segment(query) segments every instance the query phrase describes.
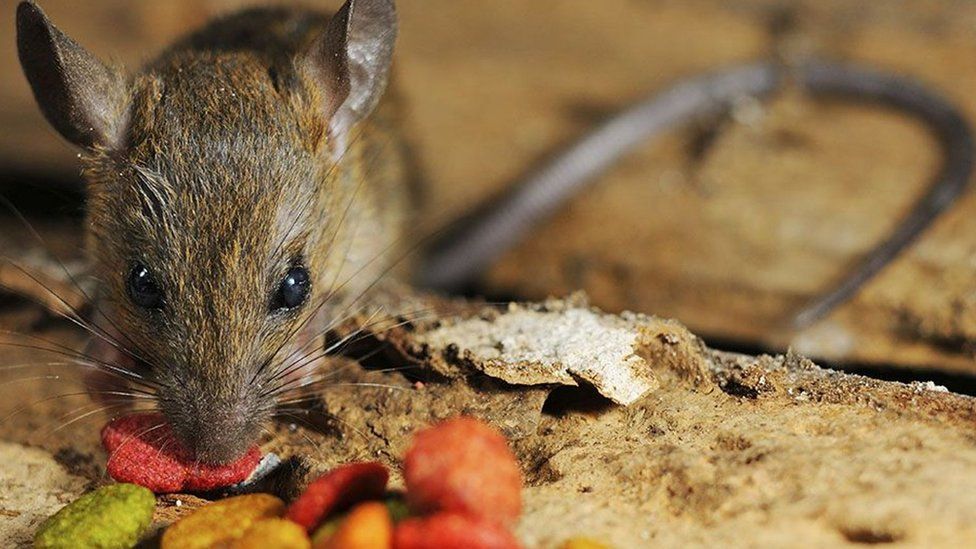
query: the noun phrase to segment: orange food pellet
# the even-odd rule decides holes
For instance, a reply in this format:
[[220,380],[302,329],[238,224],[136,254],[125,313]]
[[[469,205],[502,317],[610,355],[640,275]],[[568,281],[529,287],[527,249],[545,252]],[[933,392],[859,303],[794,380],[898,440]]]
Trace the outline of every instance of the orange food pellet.
[[414,513],[427,514],[442,511],[450,511],[493,520],[505,525],[514,524],[521,511],[521,473],[517,462],[504,437],[485,423],[471,417],[460,417],[440,423],[417,433],[404,461],[404,473],[407,489],[407,501]]
[[358,505],[344,519],[336,532],[321,543],[315,546],[315,549],[388,549],[392,548],[393,524],[386,505],[381,502],[369,502]]

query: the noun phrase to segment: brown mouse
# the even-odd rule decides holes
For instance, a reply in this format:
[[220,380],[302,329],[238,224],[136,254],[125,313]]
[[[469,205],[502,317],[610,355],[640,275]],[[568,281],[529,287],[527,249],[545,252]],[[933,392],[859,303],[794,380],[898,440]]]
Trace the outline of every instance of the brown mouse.
[[[252,9],[218,20],[182,40],[134,77],[105,65],[51,25],[34,2],[23,2],[17,10],[18,47],[22,65],[45,116],[64,137],[82,148],[89,189],[88,242],[100,286],[97,298],[100,330],[88,352],[99,358],[100,371],[150,389],[181,439],[204,461],[226,461],[243,452],[275,409],[276,397],[318,366],[314,360],[289,360],[298,350],[305,349],[392,265],[411,213],[412,195],[395,101],[383,99],[396,32],[396,15],[392,0],[350,0],[332,17],[295,9]],[[720,111],[744,95],[767,96],[791,76],[813,95],[840,96],[890,105],[922,118],[942,141],[945,159],[930,187],[901,223],[834,287],[799,311],[786,328],[802,328],[824,317],[902,252],[964,191],[974,167],[974,139],[965,118],[950,103],[914,81],[867,68],[814,60],[793,68],[774,62],[748,63],[692,78],[629,107],[601,126],[439,238],[419,266],[418,283],[446,291],[467,285],[491,261],[628,151],[651,137],[701,115]]]
[[16,13],[19,58],[43,114],[62,136],[81,148],[87,188],[87,246],[99,287],[95,298],[104,330],[88,351],[155,394],[160,408],[186,446],[203,462],[225,462],[235,458],[251,445],[274,410],[277,395],[287,381],[303,374],[287,358],[315,337],[387,268],[408,217],[411,203],[394,101],[383,99],[398,27],[393,0],[350,0],[333,16],[289,8],[250,9],[218,20],[175,44],[135,75],[105,64],[56,28],[33,1],[21,2]]

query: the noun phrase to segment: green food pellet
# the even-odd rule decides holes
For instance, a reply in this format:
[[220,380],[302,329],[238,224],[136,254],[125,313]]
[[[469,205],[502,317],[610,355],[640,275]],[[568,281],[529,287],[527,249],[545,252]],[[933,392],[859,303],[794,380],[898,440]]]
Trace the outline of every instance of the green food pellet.
[[347,516],[347,513],[340,513],[329,519],[316,529],[312,536],[312,546],[317,547],[325,544],[327,540],[333,536],[338,530]]
[[410,516],[410,511],[402,494],[392,494],[385,499],[384,502],[393,522],[398,522]]
[[34,548],[80,549],[85,548],[108,549],[127,549],[136,545],[151,522],[155,506],[155,498],[151,490],[132,484],[113,484],[99,489],[83,496],[62,509],[42,523],[34,538]]

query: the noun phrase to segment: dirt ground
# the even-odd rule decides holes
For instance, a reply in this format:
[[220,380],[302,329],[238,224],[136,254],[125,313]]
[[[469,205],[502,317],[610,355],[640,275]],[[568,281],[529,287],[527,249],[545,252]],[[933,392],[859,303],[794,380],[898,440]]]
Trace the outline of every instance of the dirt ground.
[[[284,457],[299,455],[321,469],[352,460],[378,459],[396,467],[413,431],[429,422],[464,412],[491,421],[510,437],[526,478],[525,511],[517,532],[529,547],[553,547],[571,535],[584,534],[618,547],[667,546],[833,546],[887,543],[915,547],[960,546],[976,543],[971,509],[976,508],[976,401],[931,384],[895,384],[823,370],[797,355],[751,357],[711,351],[677,322],[630,314],[613,321],[633,333],[633,354],[658,381],[657,387],[628,407],[613,404],[589,386],[513,386],[483,374],[466,341],[485,336],[477,330],[455,332],[456,344],[438,347],[427,337],[431,332],[473,317],[498,328],[513,310],[435,304],[444,314],[439,322],[425,321],[375,333],[365,348],[384,351],[365,363],[339,361],[331,365],[337,380],[302,417],[284,418],[266,438],[263,447]],[[10,465],[0,468],[0,514],[9,518],[0,529],[14,543],[26,541],[40,519],[82,491],[103,481],[104,454],[97,448],[97,432],[105,416],[89,415],[85,397],[46,400],[0,424],[0,458]],[[157,517],[161,526],[203,502],[192,496],[176,495],[161,499]],[[69,383],[36,380],[17,383],[33,399],[70,391]],[[592,312],[577,300],[538,305],[554,319],[575,311]],[[73,342],[62,326],[41,333]],[[0,409],[6,418],[18,400],[7,398]],[[419,297],[404,306],[409,310],[428,302]],[[13,361],[35,355],[25,352],[8,355]]]

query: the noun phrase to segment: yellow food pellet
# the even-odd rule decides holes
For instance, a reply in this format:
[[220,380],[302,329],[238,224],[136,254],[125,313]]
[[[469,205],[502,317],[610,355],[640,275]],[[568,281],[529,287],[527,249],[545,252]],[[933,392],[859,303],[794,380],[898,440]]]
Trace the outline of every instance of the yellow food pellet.
[[381,502],[367,502],[359,505],[351,510],[332,535],[317,541],[315,549],[388,549],[392,546],[393,524],[387,506]]
[[203,549],[222,544],[228,544],[241,537],[255,522],[280,516],[285,508],[283,501],[276,497],[266,494],[249,494],[225,499],[201,508],[170,526],[164,533],[161,540],[161,549]]
[[307,549],[311,548],[311,543],[304,529],[296,523],[286,519],[278,518],[272,518],[259,521],[253,524],[243,535],[231,545],[232,549],[266,549],[270,548],[283,549]]
[[608,549],[610,548],[606,545],[586,537],[576,537],[565,541],[558,549]]

